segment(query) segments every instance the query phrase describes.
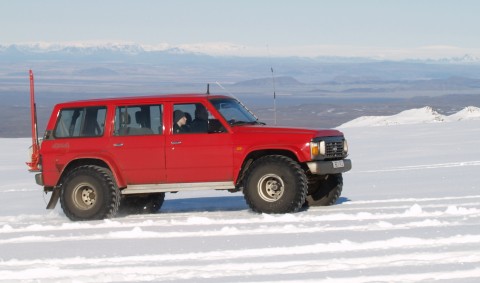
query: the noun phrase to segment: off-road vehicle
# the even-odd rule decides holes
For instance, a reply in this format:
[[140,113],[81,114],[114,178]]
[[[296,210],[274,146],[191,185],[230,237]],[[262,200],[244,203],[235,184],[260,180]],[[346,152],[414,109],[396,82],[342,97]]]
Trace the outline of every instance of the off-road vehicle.
[[59,104],[54,107],[42,140],[37,140],[33,79],[31,73],[32,141],[32,159],[28,163],[30,170],[38,172],[35,177],[37,184],[44,187],[45,192],[53,192],[47,209],[54,208],[59,199],[64,212],[71,220],[101,219],[115,216],[119,208],[151,212],[157,211],[162,205],[166,192],[175,192],[210,189],[243,192],[246,202],[253,211],[261,213],[289,213],[298,211],[303,205],[316,206],[334,204],[339,197],[343,186],[342,173],[351,169],[351,161],[347,157],[347,143],[342,133],[336,130],[316,130],[268,126],[261,122],[238,100],[228,95],[198,94],[159,95],[146,97],[114,98],[68,102]]

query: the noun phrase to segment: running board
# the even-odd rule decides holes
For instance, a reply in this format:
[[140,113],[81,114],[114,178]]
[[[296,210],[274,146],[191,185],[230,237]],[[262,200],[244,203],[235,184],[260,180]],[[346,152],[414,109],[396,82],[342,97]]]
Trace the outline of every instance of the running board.
[[235,187],[234,182],[203,182],[199,183],[186,183],[164,184],[156,184],[134,185],[130,185],[126,188],[121,191],[122,194],[141,194],[150,193],[171,192],[186,191],[209,190],[223,190],[234,189]]

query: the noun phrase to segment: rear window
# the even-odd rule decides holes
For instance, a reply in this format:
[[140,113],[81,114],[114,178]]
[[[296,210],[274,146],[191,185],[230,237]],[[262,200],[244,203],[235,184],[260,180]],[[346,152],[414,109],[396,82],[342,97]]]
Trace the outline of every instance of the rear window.
[[80,108],[65,109],[61,110],[54,132],[54,137],[58,138],[79,137],[97,137],[103,135],[105,126],[106,107],[86,107]]

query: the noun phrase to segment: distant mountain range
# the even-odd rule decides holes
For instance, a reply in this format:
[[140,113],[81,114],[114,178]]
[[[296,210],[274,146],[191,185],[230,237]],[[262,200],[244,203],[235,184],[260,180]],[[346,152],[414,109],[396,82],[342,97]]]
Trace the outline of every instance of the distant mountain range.
[[[107,59],[111,56],[134,56],[157,55],[161,54],[209,56],[246,57],[261,57],[263,56],[241,55],[243,50],[247,49],[247,47],[228,43],[185,44],[177,45],[164,44],[150,45],[126,42],[112,43],[114,42],[100,43],[81,42],[77,43],[56,43],[34,42],[34,43],[0,44],[0,57],[13,56],[17,58],[22,55],[31,58],[39,55],[49,57],[53,55],[59,56],[82,57],[96,57],[100,55]],[[480,64],[480,57],[475,56],[468,54],[462,56],[436,59],[414,59],[396,60],[394,61],[419,63],[420,62],[427,63],[462,64]],[[349,57],[327,56],[321,56],[307,59],[324,62],[337,63],[345,62],[352,63],[359,63],[385,61],[390,61],[387,59],[383,59],[364,57]]]
[[[480,58],[468,55],[461,57],[432,60],[412,60],[392,61],[369,58],[343,57],[262,57],[242,56],[244,47],[225,43],[213,44],[173,45],[163,44],[152,46],[129,43],[78,43],[62,44],[58,43],[0,44],[0,83],[0,89],[18,89],[17,81],[23,79],[28,67],[42,75],[44,83],[48,80],[50,85],[65,84],[80,80],[75,85],[81,84],[82,88],[92,84],[86,84],[84,80],[88,78],[97,82],[101,80],[112,85],[128,82],[134,90],[148,86],[153,87],[142,90],[149,92],[158,88],[158,83],[196,83],[221,82],[235,88],[246,87],[271,87],[272,74],[279,87],[290,86],[314,93],[327,89],[329,93],[345,93],[349,95],[358,92],[376,93],[399,89],[403,91],[410,87],[414,89],[432,89],[429,85],[436,85],[440,90],[456,88],[461,83],[460,89],[471,88],[473,84],[476,89],[480,78]],[[402,86],[396,87],[391,83],[402,82]],[[320,83],[330,86],[311,86]]]

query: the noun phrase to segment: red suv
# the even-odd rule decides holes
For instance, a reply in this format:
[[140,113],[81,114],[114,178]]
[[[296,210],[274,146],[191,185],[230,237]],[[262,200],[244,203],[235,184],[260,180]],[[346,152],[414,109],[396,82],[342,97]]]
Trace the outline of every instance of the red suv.
[[65,215],[72,220],[102,219],[115,216],[120,207],[136,211],[156,212],[161,206],[166,192],[186,191],[212,189],[217,190],[242,191],[247,203],[253,211],[264,213],[286,213],[295,212],[305,205],[332,205],[339,197],[343,186],[342,173],[351,169],[351,161],[346,159],[348,148],[342,133],[336,130],[320,130],[289,128],[268,126],[258,120],[241,102],[229,96],[201,94],[155,96],[91,100],[62,103],[55,106],[49,120],[42,142],[34,144],[30,170],[39,172],[35,177],[37,184],[44,187],[45,192],[53,192],[47,208],[54,208],[59,198]]

